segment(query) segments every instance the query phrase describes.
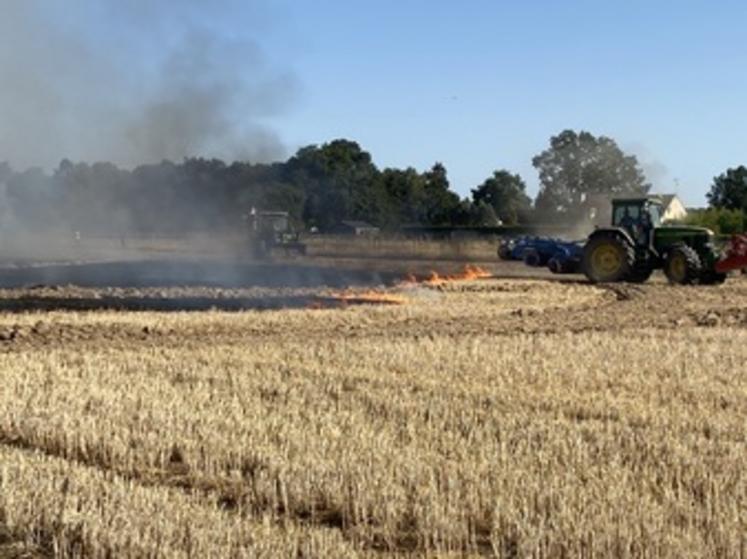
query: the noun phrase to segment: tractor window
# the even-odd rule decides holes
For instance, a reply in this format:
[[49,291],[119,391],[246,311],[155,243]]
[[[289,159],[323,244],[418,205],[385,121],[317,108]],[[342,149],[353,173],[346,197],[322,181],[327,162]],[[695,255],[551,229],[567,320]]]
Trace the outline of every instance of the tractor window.
[[661,208],[657,205],[653,204],[649,206],[648,210],[651,220],[651,224],[655,227],[659,227],[661,223]]
[[613,223],[616,226],[624,226],[626,221],[637,221],[640,216],[640,210],[638,205],[620,205],[615,208]]
[[288,228],[288,219],[285,217],[277,217],[272,220],[272,227],[275,232],[285,232]]

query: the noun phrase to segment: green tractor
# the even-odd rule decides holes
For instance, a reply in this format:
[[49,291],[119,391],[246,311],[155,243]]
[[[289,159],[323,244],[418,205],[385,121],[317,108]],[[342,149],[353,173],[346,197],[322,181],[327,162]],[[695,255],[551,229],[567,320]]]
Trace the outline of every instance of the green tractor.
[[676,284],[721,284],[726,278],[726,274],[715,270],[720,256],[714,244],[714,235],[710,230],[699,227],[675,226],[661,226],[662,204],[657,197],[642,197],[612,200],[612,226],[596,229],[589,237],[584,249],[582,265],[585,274],[593,283],[616,282],[623,281],[641,283],[647,280],[655,269],[662,269],[670,282]]
[[261,260],[267,260],[279,252],[287,256],[306,254],[306,246],[300,239],[299,233],[294,230],[289,213],[285,211],[256,211],[253,207],[251,212],[243,217],[248,224],[251,257]]

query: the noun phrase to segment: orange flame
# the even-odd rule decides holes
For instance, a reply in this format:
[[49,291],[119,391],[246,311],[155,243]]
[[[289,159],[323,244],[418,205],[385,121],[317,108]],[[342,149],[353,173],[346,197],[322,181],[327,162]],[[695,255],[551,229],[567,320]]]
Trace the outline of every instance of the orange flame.
[[399,305],[407,302],[406,297],[396,294],[383,292],[375,290],[369,290],[362,292],[348,291],[331,295],[330,298],[339,301],[356,304],[394,304]]
[[448,282],[457,281],[464,281],[480,279],[491,277],[491,273],[480,267],[467,264],[460,273],[453,274],[441,275],[432,270],[427,277],[420,280],[412,274],[407,275],[400,284],[403,285],[422,284],[432,286],[441,285]]
[[[358,291],[348,290],[316,298],[309,304],[308,308],[313,309],[336,308],[352,305],[401,305],[407,303],[409,298],[405,295],[377,290]],[[466,265],[462,271],[454,274],[440,275],[432,270],[427,277],[420,279],[413,274],[407,274],[403,280],[398,283],[396,287],[408,287],[416,285],[437,286],[448,282],[473,280],[491,277],[489,272],[477,266]]]

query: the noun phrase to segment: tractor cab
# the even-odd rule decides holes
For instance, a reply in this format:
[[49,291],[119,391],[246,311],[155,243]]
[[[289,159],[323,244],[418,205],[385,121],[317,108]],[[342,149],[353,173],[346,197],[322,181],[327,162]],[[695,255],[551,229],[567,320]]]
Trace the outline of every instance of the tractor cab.
[[661,225],[662,205],[657,198],[632,198],[630,199],[613,199],[612,226],[626,230],[637,246],[646,246],[651,244],[653,231]]
[[253,257],[262,259],[269,258],[272,252],[279,249],[287,255],[294,254],[305,254],[306,246],[300,241],[299,234],[293,229],[289,213],[285,211],[256,211],[253,207],[251,212],[243,217],[247,222],[250,241],[250,250]]

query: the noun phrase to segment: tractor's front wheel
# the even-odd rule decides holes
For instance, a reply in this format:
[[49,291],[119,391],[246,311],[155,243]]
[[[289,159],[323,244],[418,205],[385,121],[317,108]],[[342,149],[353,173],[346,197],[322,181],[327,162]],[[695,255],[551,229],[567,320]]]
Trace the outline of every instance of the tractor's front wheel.
[[719,273],[714,271],[706,271],[701,275],[699,283],[706,285],[720,285],[724,283],[727,278],[727,274],[723,273]]
[[602,236],[591,239],[586,245],[584,249],[582,265],[585,274],[589,280],[595,283],[624,282],[633,268],[635,257],[633,248],[621,238],[613,236]]
[[671,249],[666,259],[664,271],[670,283],[684,285],[689,285],[697,283],[700,278],[702,271],[702,264],[699,256],[693,248],[687,245],[677,245]]

